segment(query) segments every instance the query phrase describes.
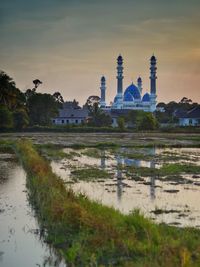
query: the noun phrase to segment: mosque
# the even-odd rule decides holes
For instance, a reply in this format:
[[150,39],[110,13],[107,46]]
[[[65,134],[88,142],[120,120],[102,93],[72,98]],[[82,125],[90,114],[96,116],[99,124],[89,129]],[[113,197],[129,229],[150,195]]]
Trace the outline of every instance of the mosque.
[[[100,106],[102,110],[109,115],[112,119],[112,126],[117,128],[118,124],[118,117],[126,114],[131,110],[142,110],[146,112],[154,112],[156,109],[156,72],[157,69],[156,64],[156,59],[154,55],[150,58],[150,92],[143,95],[142,82],[141,76],[137,80],[137,86],[133,84],[133,83],[126,88],[123,93],[123,59],[121,55],[117,59],[117,93],[115,97],[113,102],[110,106],[106,105],[106,80],[104,76],[101,79],[101,84],[100,88],[101,92],[100,101]],[[59,115],[52,119],[53,124],[59,125],[70,124],[80,124],[87,121],[89,117],[89,111],[84,108],[76,108],[70,107],[66,104],[64,104],[62,109],[59,110]]]
[[138,110],[142,110],[148,112],[154,112],[156,109],[156,78],[157,80],[156,71],[157,70],[156,63],[156,58],[153,54],[150,60],[150,93],[146,92],[143,96],[142,81],[141,76],[137,80],[137,86],[133,83],[128,86],[123,93],[123,59],[121,55],[117,59],[117,93],[112,104],[109,106],[106,105],[106,80],[104,76],[101,79],[101,84],[100,88],[101,92],[100,101],[100,107],[107,112],[112,111]]

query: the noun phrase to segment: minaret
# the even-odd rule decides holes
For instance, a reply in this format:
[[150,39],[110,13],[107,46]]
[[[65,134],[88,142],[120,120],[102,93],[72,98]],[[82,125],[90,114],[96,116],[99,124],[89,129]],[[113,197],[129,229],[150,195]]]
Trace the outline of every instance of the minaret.
[[106,105],[105,99],[106,85],[106,80],[104,76],[102,76],[101,81],[100,91],[101,90],[100,105],[101,107],[105,107]]
[[153,112],[156,110],[156,81],[157,78],[156,73],[157,68],[156,65],[156,58],[153,54],[150,60],[150,96],[151,104],[150,111]]
[[154,55],[153,54],[150,60],[150,82],[151,80],[150,88],[150,92],[152,95],[156,95],[156,78],[157,80],[156,71],[157,70],[156,63],[156,59]]
[[123,59],[121,55],[119,55],[117,59],[117,78],[116,76],[117,80],[117,104],[118,108],[122,108],[123,100],[123,77],[124,79],[123,74]]
[[138,77],[137,81],[137,85],[140,92],[141,95],[142,93],[142,81],[141,77]]

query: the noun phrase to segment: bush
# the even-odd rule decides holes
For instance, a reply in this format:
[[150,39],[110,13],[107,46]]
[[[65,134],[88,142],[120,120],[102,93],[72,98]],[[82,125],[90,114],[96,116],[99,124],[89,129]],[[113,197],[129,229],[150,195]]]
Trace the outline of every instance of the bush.
[[158,128],[158,123],[156,119],[153,115],[152,113],[148,113],[144,112],[141,116],[140,115],[136,123],[136,126],[138,130],[154,130]]
[[125,121],[123,117],[118,117],[117,122],[119,128],[122,132],[125,128]]

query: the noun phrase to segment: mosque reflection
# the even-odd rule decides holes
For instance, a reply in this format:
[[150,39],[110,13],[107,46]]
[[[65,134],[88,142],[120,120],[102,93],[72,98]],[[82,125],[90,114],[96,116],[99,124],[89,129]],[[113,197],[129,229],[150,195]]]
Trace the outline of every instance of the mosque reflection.
[[[131,159],[120,154],[116,154],[115,156],[116,164],[116,169],[117,189],[117,197],[119,202],[122,200],[123,192],[125,192],[124,187],[125,187],[123,181],[124,180],[126,179],[125,175],[120,167],[124,165],[129,166],[144,167],[153,168],[157,167],[154,161],[148,161],[135,159]],[[155,176],[151,176],[149,177],[149,181],[148,183],[150,187],[149,190],[149,197],[150,197],[152,201],[156,198],[156,190],[155,192],[156,184],[156,178]],[[106,161],[107,159],[105,150],[102,150],[101,153],[100,165],[101,169],[106,169]],[[152,148],[148,149],[148,154],[153,155],[156,153],[155,148]]]

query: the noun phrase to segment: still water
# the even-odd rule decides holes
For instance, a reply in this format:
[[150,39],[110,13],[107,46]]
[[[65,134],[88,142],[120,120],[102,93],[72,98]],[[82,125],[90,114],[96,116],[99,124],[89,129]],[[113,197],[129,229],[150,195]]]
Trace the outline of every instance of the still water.
[[0,267],[21,267],[44,266],[57,266],[62,267],[67,266],[62,262],[61,262],[51,249],[44,243],[40,237],[39,227],[32,210],[28,203],[26,188],[26,175],[22,167],[16,160],[12,154],[0,154]]
[[[55,172],[66,181],[66,186],[71,188],[77,193],[82,193],[86,195],[90,198],[101,203],[115,208],[126,214],[130,213],[133,209],[139,209],[147,216],[158,222],[164,222],[168,224],[180,226],[190,226],[198,228],[200,227],[200,195],[200,175],[184,174],[173,177],[168,177],[142,176],[137,179],[127,175],[117,166],[135,165],[133,166],[152,168],[160,168],[163,164],[170,163],[193,163],[200,165],[200,148],[192,149],[188,148],[182,149],[142,149],[136,151],[126,150],[125,152],[123,147],[120,151],[111,152],[108,150],[100,151],[100,157],[94,157],[85,155],[83,150],[78,151],[79,155],[71,159],[54,160],[51,164],[53,171]],[[94,181],[84,180],[73,180],[71,173],[74,169],[82,169],[92,167],[105,170],[113,175],[111,178],[101,179],[97,177]],[[131,159],[128,155],[135,152],[145,155],[144,159]],[[73,151],[68,148],[63,151],[69,153]]]

